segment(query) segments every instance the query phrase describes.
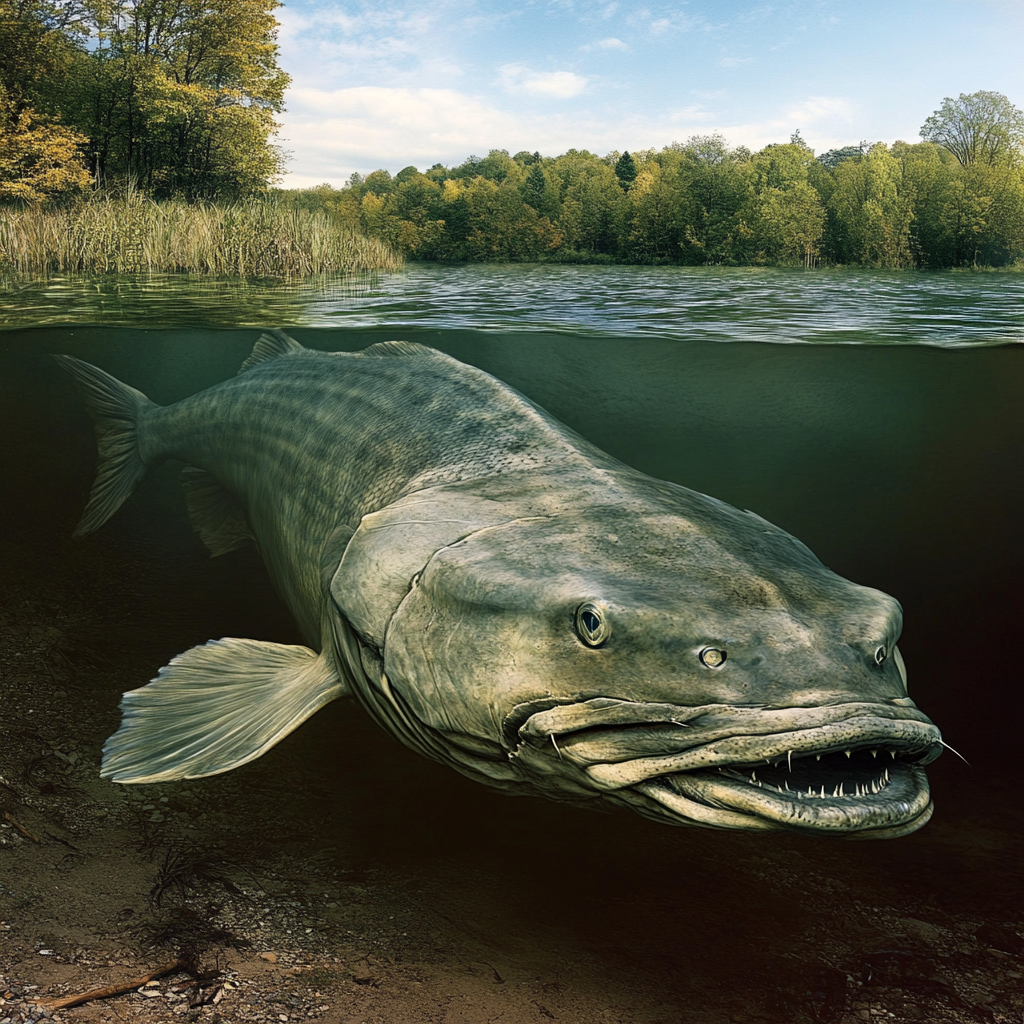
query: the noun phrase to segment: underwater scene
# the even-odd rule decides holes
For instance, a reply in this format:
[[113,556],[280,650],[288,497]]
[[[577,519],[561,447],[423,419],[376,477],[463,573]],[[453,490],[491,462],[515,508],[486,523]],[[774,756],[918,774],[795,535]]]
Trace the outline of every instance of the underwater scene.
[[[0,517],[0,961],[12,1023],[43,1015],[29,998],[105,983],[111,972],[135,981],[132,996],[45,1011],[57,1020],[301,1020],[340,1022],[613,1022],[629,1024],[905,1021],[1021,1022],[1024,1011],[1024,808],[1019,785],[1024,554],[1024,279],[1012,274],[413,264],[396,274],[297,284],[166,278],[6,280],[0,293]],[[751,511],[800,540],[835,574],[893,596],[901,604],[908,693],[950,746],[926,770],[935,807],[931,820],[912,833],[876,841],[672,826],[623,809],[590,810],[529,795],[515,800],[410,750],[350,699],[331,702],[259,758],[211,777],[123,786],[99,777],[103,744],[119,728],[121,693],[144,685],[178,653],[224,636],[295,645],[306,643],[251,545],[213,558],[189,524],[176,461],[153,468],[106,524],[74,539],[97,468],[95,430],[78,390],[51,355],[76,356],[166,406],[235,377],[264,330],[280,327],[308,349],[350,353],[393,339],[425,344],[496,377],[628,467]]]

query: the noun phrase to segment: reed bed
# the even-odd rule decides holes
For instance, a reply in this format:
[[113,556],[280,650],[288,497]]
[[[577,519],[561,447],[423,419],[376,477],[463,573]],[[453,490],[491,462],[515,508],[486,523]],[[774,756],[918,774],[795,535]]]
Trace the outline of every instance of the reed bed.
[[137,194],[122,198],[96,197],[74,208],[49,210],[34,207],[0,209],[0,268],[26,273],[187,273],[239,277],[294,277],[398,269],[402,258],[383,241],[362,236],[338,226],[326,213],[277,206],[274,202],[252,201],[228,205],[192,204],[174,200],[157,202]]

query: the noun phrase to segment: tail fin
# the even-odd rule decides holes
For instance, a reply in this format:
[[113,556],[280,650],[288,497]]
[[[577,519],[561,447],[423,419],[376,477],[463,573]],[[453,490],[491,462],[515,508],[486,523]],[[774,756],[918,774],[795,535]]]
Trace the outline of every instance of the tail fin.
[[74,533],[77,538],[94,531],[110,518],[131,493],[144,475],[147,468],[140,449],[138,430],[139,422],[148,410],[158,408],[146,396],[96,367],[67,355],[54,355],[54,359],[74,380],[82,395],[96,430],[98,454],[98,471],[86,509]]

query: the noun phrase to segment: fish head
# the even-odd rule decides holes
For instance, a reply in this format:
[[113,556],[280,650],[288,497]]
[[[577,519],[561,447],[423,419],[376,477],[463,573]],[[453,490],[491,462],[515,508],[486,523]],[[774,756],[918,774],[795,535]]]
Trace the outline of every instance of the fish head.
[[559,799],[611,802],[672,823],[753,830],[786,829],[815,833],[886,837],[914,830],[930,816],[931,800],[922,766],[941,751],[938,730],[911,702],[897,642],[902,625],[901,606],[886,594],[848,581],[827,569],[801,542],[759,517],[683,488],[643,479],[583,501],[521,505],[433,550],[409,580],[386,624],[378,628],[379,686],[421,749],[461,770],[510,789],[525,784]]

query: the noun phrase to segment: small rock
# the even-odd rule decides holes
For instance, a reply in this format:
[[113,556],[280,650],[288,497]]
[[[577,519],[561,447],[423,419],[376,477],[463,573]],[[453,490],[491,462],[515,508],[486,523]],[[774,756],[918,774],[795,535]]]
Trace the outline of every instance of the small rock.
[[934,945],[940,942],[943,936],[940,929],[922,920],[911,918],[902,918],[899,923],[910,937],[929,945]]
[[1019,956],[1024,955],[1024,939],[1014,931],[1002,925],[986,924],[978,928],[975,933],[976,938],[985,945],[999,949],[1007,953]]
[[369,985],[373,983],[375,979],[371,971],[368,961],[364,959],[358,962],[354,968],[353,979],[356,984],[365,985]]
[[260,958],[269,963],[277,963],[277,955],[272,952],[265,952],[260,954],[259,953]]

